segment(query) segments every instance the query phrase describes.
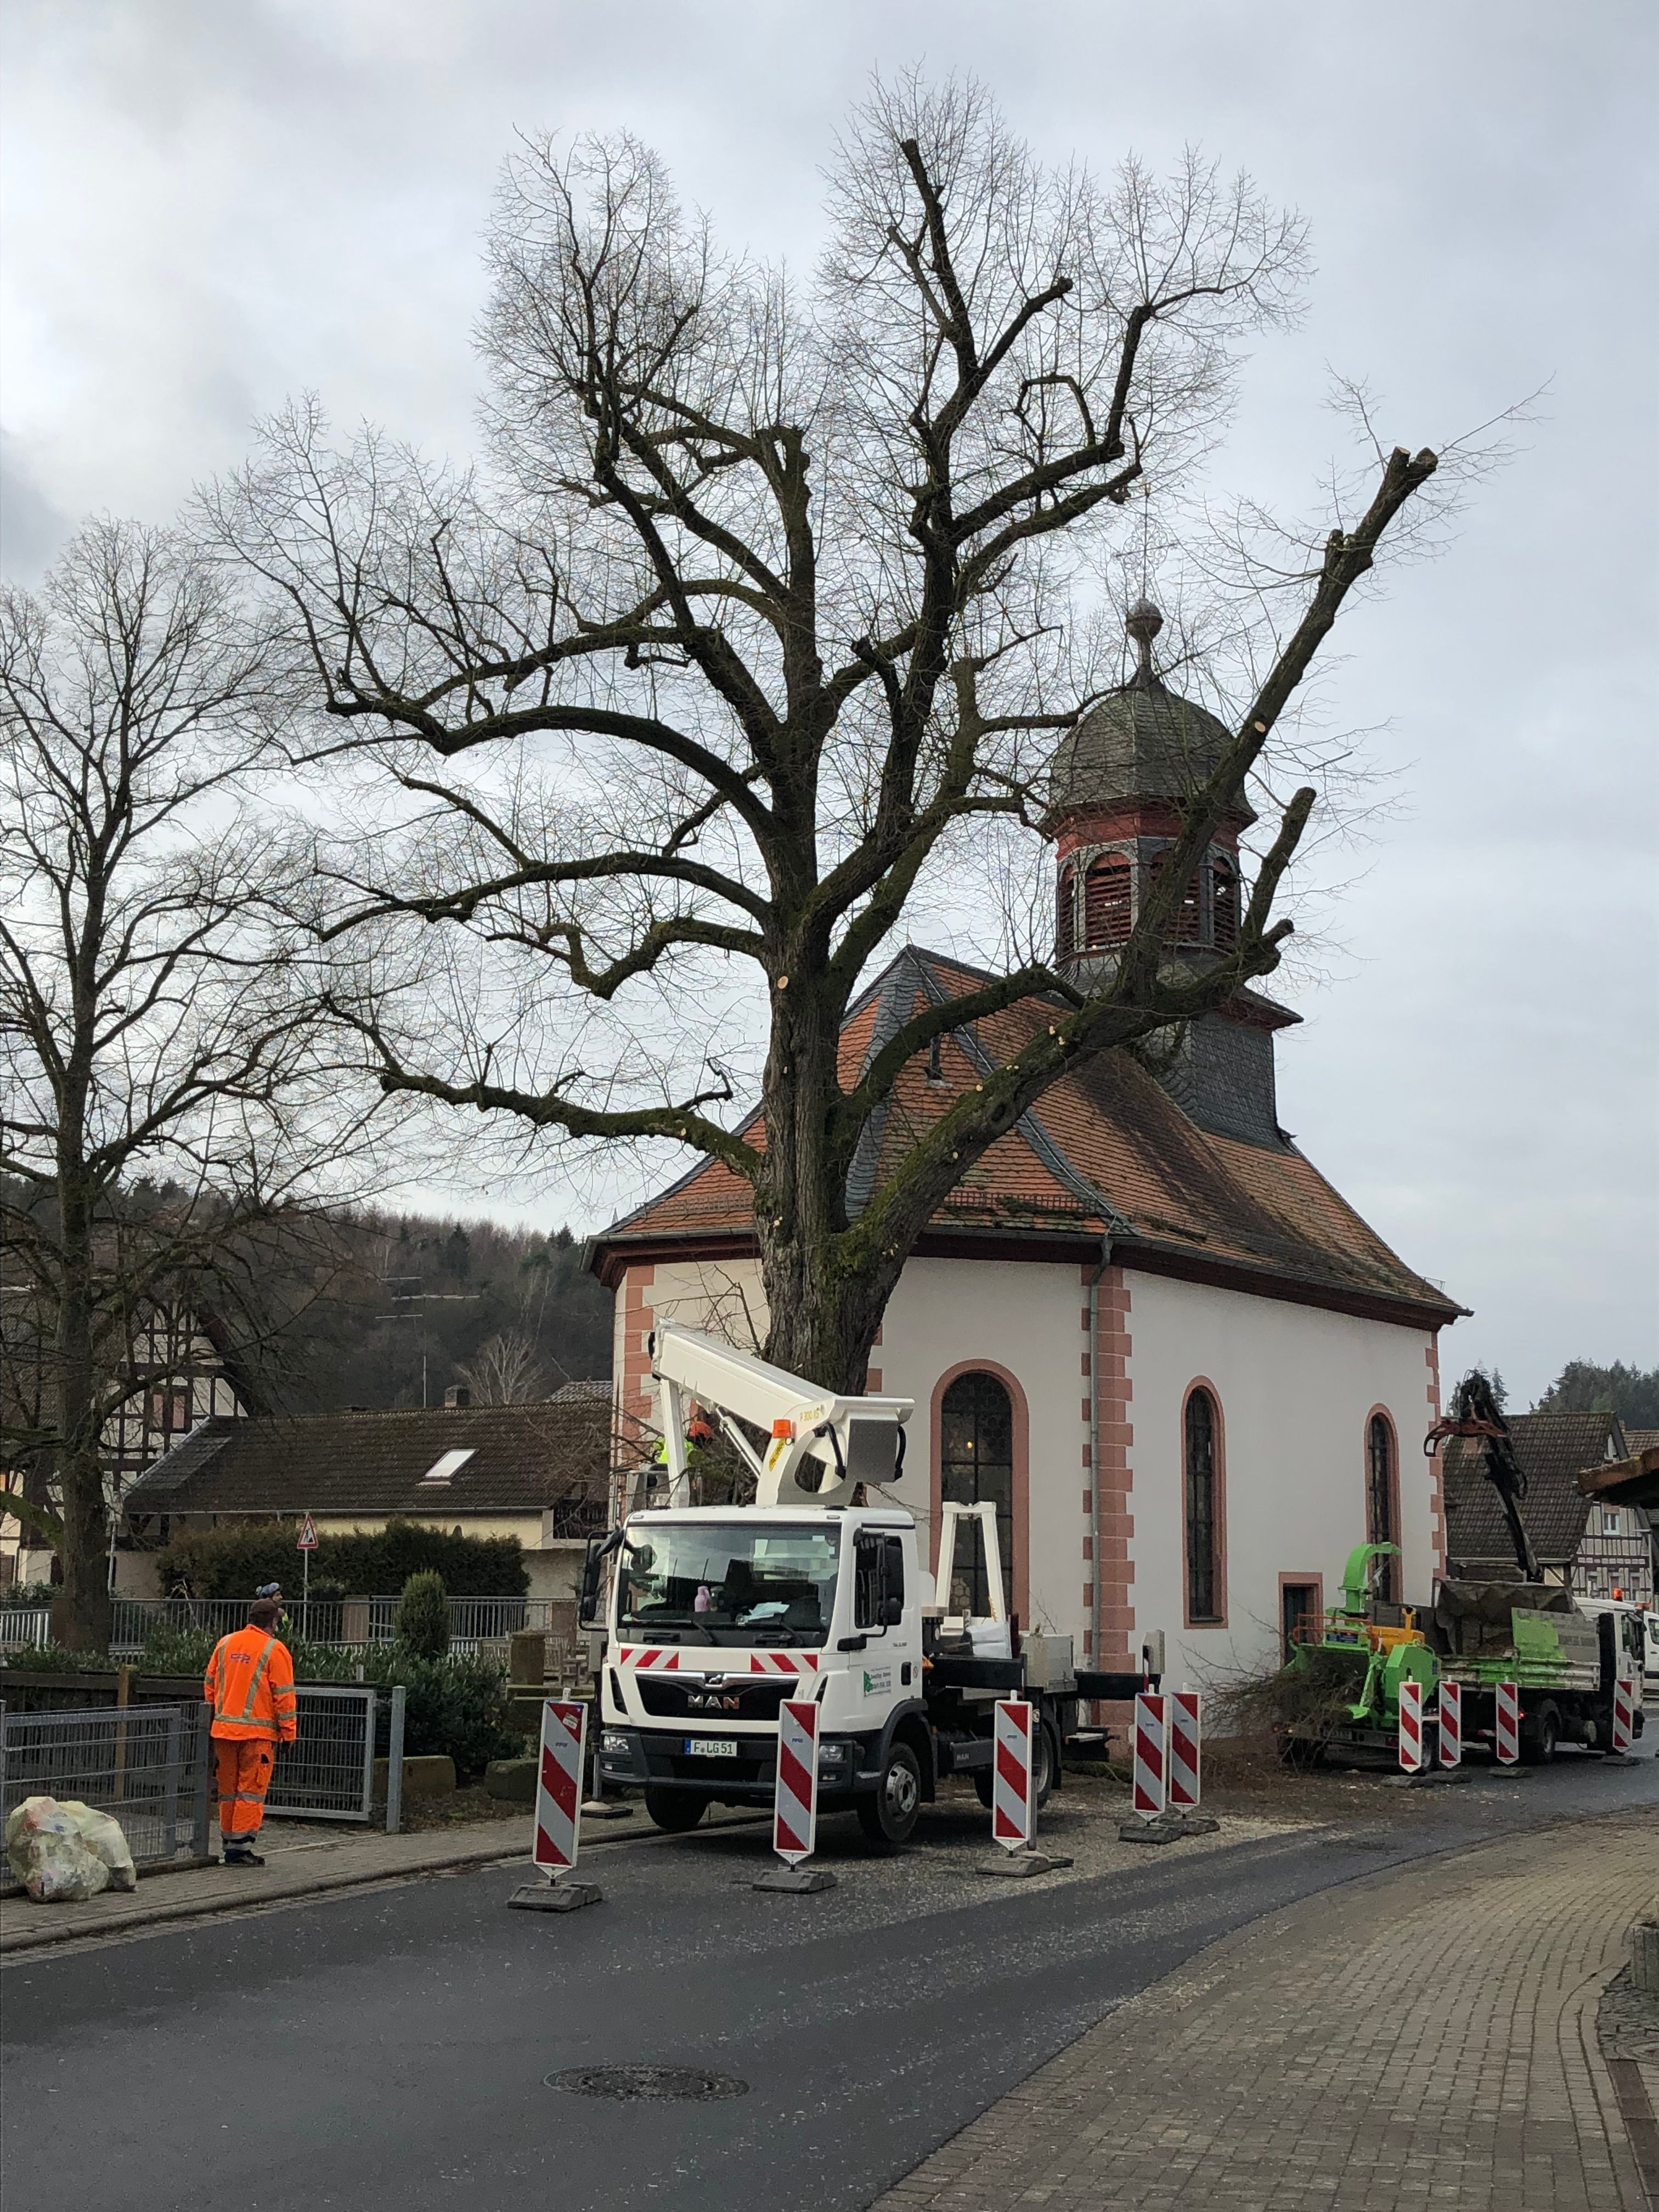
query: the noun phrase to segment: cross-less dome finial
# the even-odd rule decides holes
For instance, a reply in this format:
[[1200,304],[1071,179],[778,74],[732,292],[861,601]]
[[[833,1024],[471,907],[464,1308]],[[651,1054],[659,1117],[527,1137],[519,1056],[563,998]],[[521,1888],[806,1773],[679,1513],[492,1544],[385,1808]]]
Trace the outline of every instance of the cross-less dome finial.
[[1139,676],[1148,682],[1152,679],[1152,644],[1164,625],[1164,618],[1158,608],[1150,599],[1143,598],[1131,606],[1126,617],[1126,629],[1136,644],[1139,658]]

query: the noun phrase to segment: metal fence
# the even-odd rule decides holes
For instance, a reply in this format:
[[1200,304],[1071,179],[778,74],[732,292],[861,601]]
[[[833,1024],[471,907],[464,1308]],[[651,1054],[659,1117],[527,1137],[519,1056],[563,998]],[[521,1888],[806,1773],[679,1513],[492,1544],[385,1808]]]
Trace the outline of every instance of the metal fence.
[[378,1695],[386,1741],[386,1826],[392,1832],[400,1826],[405,1689],[401,1684],[379,1694],[372,1686],[302,1686],[296,1691],[297,1738],[278,1752],[265,1803],[267,1814],[315,1820],[369,1821],[374,1811]]
[[51,1612],[49,1607],[0,1608],[0,1649],[15,1649],[43,1645],[51,1640]]
[[[205,1629],[218,1636],[246,1625],[247,1600],[164,1600],[116,1598],[110,1650],[116,1657],[137,1657],[154,1627],[163,1624],[179,1629]],[[302,1600],[290,1595],[284,1601],[293,1631],[309,1642],[343,1648],[392,1642],[398,1596]],[[520,1597],[452,1597],[449,1601],[452,1648],[460,1652],[503,1647],[508,1636],[524,1631],[547,1632],[553,1627],[555,1601]],[[46,1641],[45,1636],[20,1637],[16,1641]],[[19,1613],[17,1620],[33,1620],[33,1614]]]
[[[40,1795],[83,1802],[114,1816],[124,1831],[136,1864],[156,1866],[184,1857],[205,1858],[210,1853],[210,1710],[204,1704],[15,1713],[0,1708],[0,1815],[6,1819],[26,1797]],[[0,1887],[17,1887],[8,1864],[0,1859]]]

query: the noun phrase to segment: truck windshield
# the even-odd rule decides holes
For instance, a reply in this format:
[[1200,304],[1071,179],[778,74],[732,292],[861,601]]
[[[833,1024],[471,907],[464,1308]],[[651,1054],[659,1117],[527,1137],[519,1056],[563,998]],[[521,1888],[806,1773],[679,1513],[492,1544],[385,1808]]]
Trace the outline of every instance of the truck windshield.
[[841,1548],[838,1528],[754,1523],[646,1524],[622,1552],[617,1626],[643,1636],[662,1632],[678,1641],[816,1645],[828,1636],[833,1614]]

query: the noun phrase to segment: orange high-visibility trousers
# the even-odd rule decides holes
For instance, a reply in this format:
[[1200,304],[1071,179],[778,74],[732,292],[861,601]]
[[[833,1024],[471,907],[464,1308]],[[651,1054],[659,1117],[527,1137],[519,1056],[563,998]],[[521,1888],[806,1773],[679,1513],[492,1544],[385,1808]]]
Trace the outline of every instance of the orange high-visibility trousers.
[[267,1739],[214,1739],[214,1747],[221,1834],[226,1843],[250,1846],[258,1837],[263,1817],[264,1801],[272,1772],[274,1745]]

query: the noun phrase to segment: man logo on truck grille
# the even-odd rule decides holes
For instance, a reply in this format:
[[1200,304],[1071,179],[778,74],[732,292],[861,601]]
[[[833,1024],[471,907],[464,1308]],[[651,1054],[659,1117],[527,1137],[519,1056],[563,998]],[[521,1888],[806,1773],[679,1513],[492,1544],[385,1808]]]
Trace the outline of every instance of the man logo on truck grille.
[[726,1695],[687,1692],[686,1702],[690,1708],[702,1711],[720,1711],[736,1712],[741,1710],[741,1698],[736,1694]]

